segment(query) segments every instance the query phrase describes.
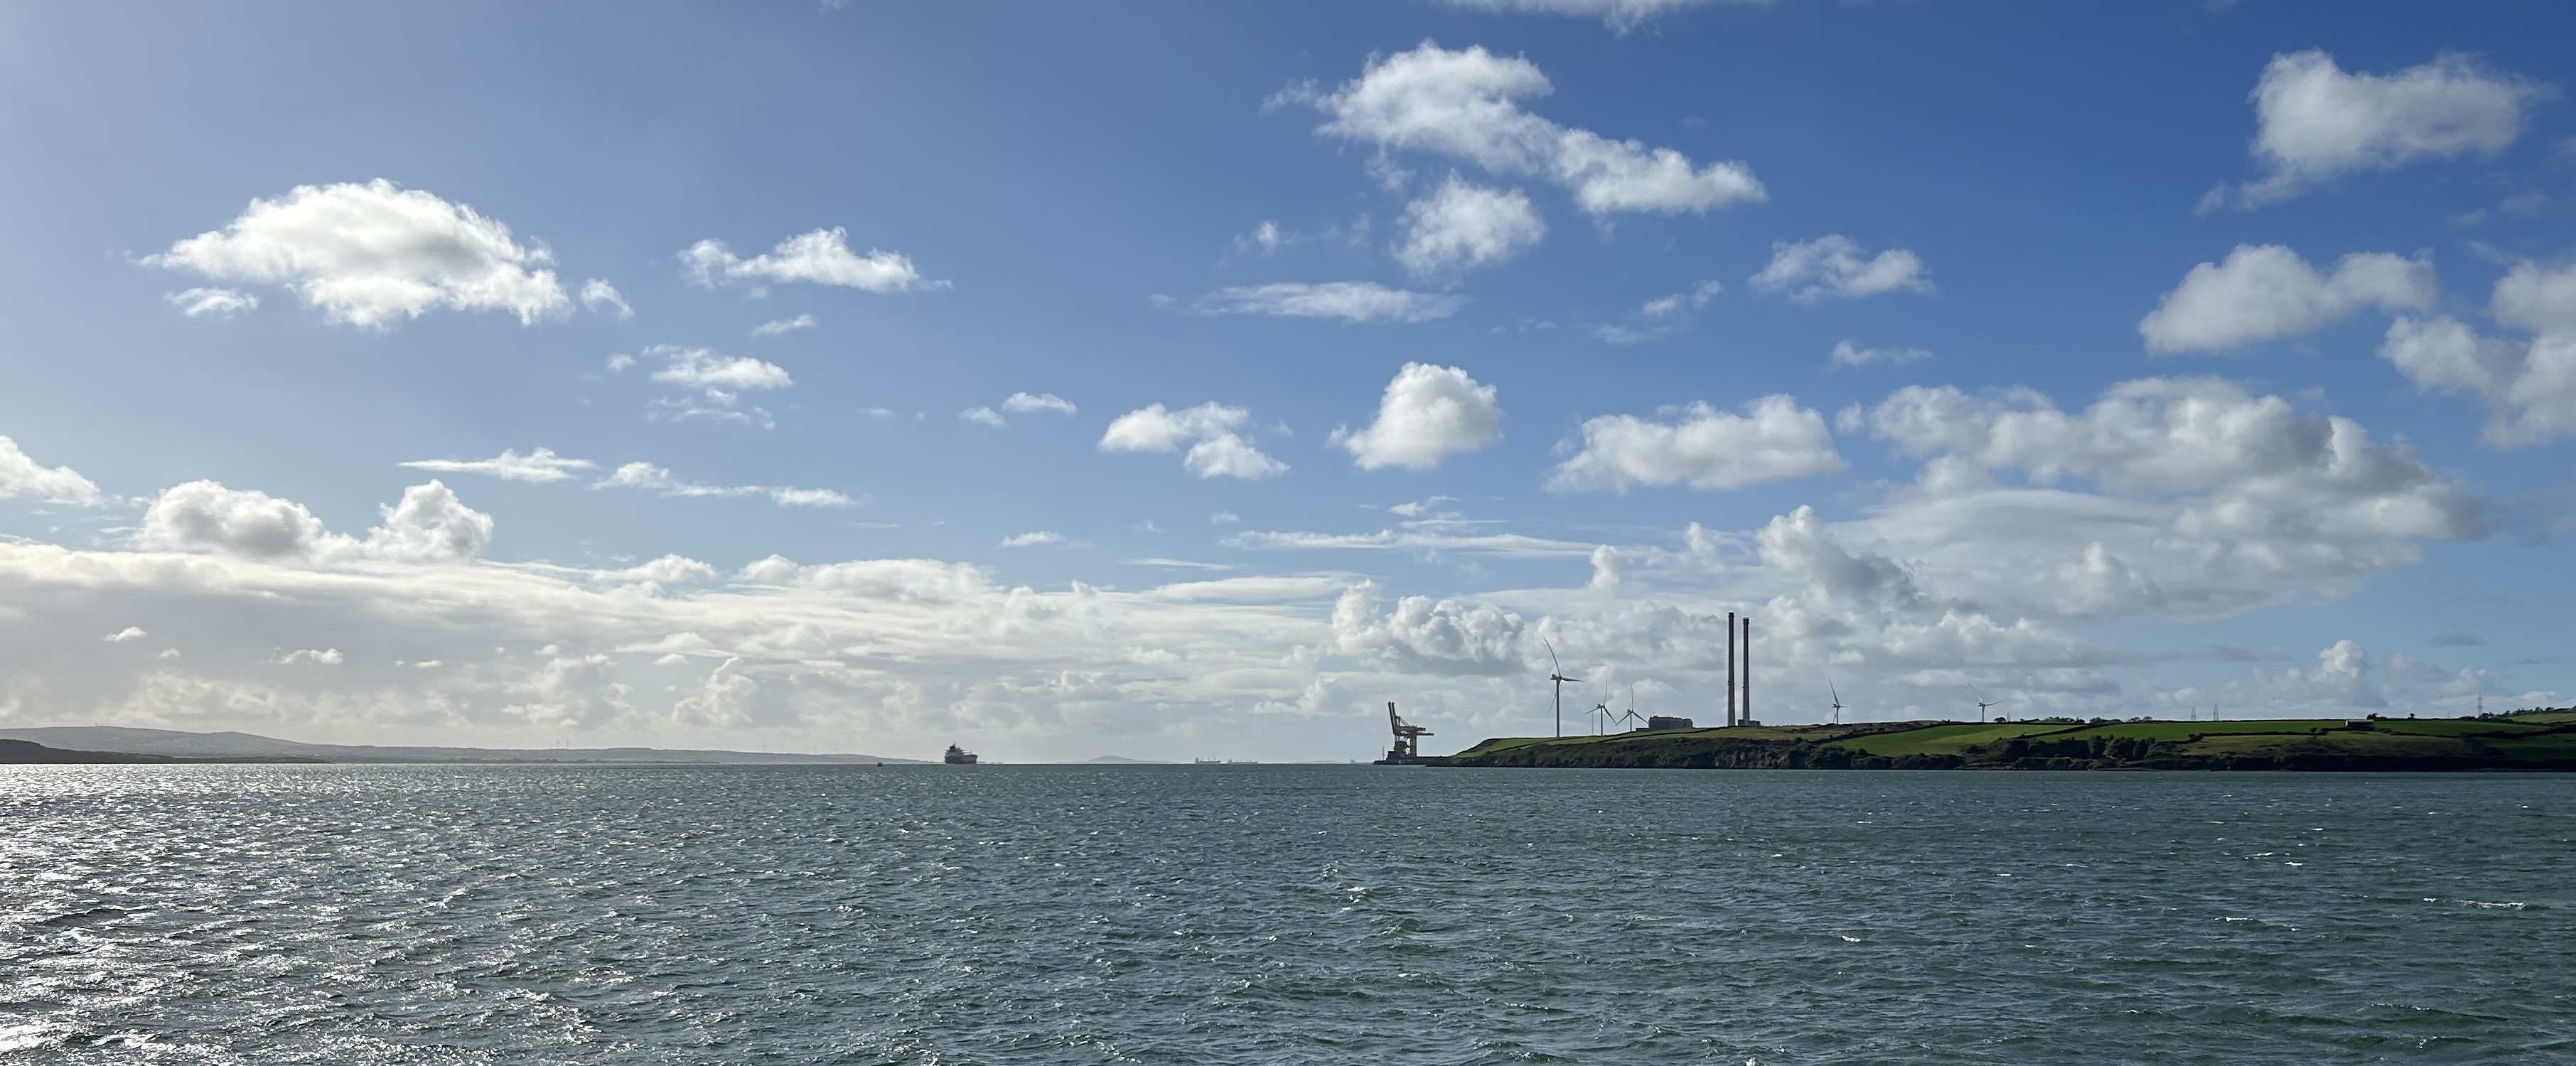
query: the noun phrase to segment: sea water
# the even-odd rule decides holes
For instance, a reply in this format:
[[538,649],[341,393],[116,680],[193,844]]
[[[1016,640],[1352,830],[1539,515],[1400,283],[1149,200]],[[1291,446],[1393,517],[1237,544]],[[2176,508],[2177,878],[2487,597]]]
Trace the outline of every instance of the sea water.
[[19,1063],[1354,1063],[2576,1063],[2576,776],[1459,770],[1237,765],[1196,767],[579,767],[105,766],[0,768],[0,1061]]

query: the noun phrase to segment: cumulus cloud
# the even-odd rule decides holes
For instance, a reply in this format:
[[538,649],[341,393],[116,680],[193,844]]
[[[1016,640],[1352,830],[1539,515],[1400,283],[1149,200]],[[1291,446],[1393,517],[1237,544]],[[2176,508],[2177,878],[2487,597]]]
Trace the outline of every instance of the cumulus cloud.
[[1198,308],[1205,313],[1337,319],[1346,323],[1415,323],[1451,317],[1467,300],[1463,296],[1427,293],[1391,288],[1376,283],[1343,281],[1323,283],[1278,283],[1223,288],[1199,300]]
[[69,467],[45,467],[26,454],[14,440],[0,435],[0,498],[32,498],[52,503],[93,505],[106,499],[98,486]]
[[226,228],[181,240],[166,252],[143,260],[148,265],[193,271],[217,282],[276,285],[292,291],[332,320],[380,329],[436,309],[511,312],[525,324],[567,313],[572,302],[556,279],[548,250],[521,246],[505,224],[421,190],[405,190],[380,178],[372,182],[298,186],[277,200],[256,199]]
[[2390,326],[2379,352],[2422,390],[2471,393],[2481,399],[2490,411],[2483,438],[2498,447],[2524,446],[2576,432],[2576,263],[2554,268],[2526,261],[2517,264],[2494,286],[2487,314],[2499,325],[2528,332],[2528,338],[2491,337],[2448,315],[2426,319],[2400,318]]
[[490,542],[494,524],[490,516],[464,506],[451,489],[435,479],[426,484],[407,487],[399,503],[380,508],[384,523],[372,531],[362,548],[372,557],[413,562],[450,562],[480,557]]
[[1906,348],[1861,348],[1854,341],[1847,339],[1837,343],[1829,358],[1831,365],[1839,367],[1857,367],[1873,365],[1903,365],[1929,358],[1931,353],[1922,349]]
[[2321,273],[2290,249],[2279,245],[2237,245],[2221,263],[2199,263],[2137,326],[2151,353],[2221,352],[2254,342],[2304,335],[2325,327],[2369,306],[2388,311],[2427,311],[2434,307],[2439,293],[2430,260],[2385,253],[2358,253],[2344,256],[2330,275]]
[[1066,540],[1062,535],[1049,531],[1032,531],[1004,537],[997,546],[1004,548],[1011,548],[1060,545]]
[[705,498],[766,497],[779,507],[795,506],[837,508],[854,506],[858,501],[834,490],[755,485],[721,486],[688,481],[678,478],[670,469],[638,460],[621,465],[607,477],[593,484],[593,489],[630,488],[652,491],[664,497]]
[[1633,487],[1683,485],[1699,490],[1726,489],[1837,472],[1846,469],[1821,415],[1784,395],[1772,395],[1745,404],[1738,415],[1699,401],[1682,410],[1680,422],[1655,422],[1627,415],[1600,416],[1583,423],[1581,447],[1576,454],[1550,471],[1545,486],[1553,492],[1612,491],[1623,494]]
[[306,649],[291,651],[280,651],[269,660],[275,664],[341,665],[345,660],[343,653],[336,648],[328,649]]
[[1249,410],[1210,402],[1180,411],[1169,411],[1160,403],[1127,413],[1112,422],[1098,445],[1101,451],[1171,452],[1189,446],[1183,457],[1184,467],[1202,479],[1222,477],[1261,481],[1287,472],[1289,466],[1259,451],[1239,430],[1249,420]]
[[379,508],[383,522],[363,539],[332,533],[304,505],[256,491],[230,489],[218,482],[199,480],[165,489],[146,509],[136,540],[145,547],[285,562],[335,563],[369,559],[416,563],[453,563],[481,556],[494,530],[491,517],[465,506],[446,485],[436,480],[406,488],[399,503]]
[[[2077,617],[2144,611],[2181,614],[2227,614],[2349,588],[2350,582],[2420,558],[2420,541],[2482,538],[2490,526],[2483,498],[2474,488],[2444,480],[2401,445],[2381,443],[2349,418],[2303,414],[2278,396],[2255,396],[2221,380],[2155,378],[2122,383],[2082,412],[2068,413],[2029,389],[1974,397],[1953,388],[1901,388],[1868,414],[1872,434],[1926,461],[1923,476],[1864,525],[1873,536],[1946,572],[1959,595]],[[2081,492],[2066,483],[2089,479],[2100,491]]]
[[1007,419],[1000,413],[989,407],[978,406],[961,411],[959,416],[961,420],[998,428],[1007,427]]
[[208,317],[227,319],[256,309],[258,302],[256,296],[230,289],[207,287],[195,287],[167,294],[164,299],[189,317]]
[[1336,430],[1330,442],[1351,452],[1355,465],[1367,470],[1395,466],[1418,470],[1434,468],[1447,455],[1477,450],[1498,439],[1501,411],[1495,400],[1496,387],[1476,382],[1463,369],[1411,362],[1402,367],[1386,388],[1374,422],[1358,431]]
[[1487,188],[1468,183],[1453,173],[1440,188],[1408,205],[1404,214],[1405,232],[1392,250],[1396,261],[1417,277],[1437,278],[1502,263],[1539,244],[1547,229],[1525,192]]
[[439,459],[408,461],[398,464],[404,467],[446,473],[472,473],[504,479],[537,483],[550,483],[571,479],[578,472],[595,468],[596,464],[590,461],[559,456],[549,448],[539,447],[524,457],[509,449],[490,459],[467,461]]
[[1344,591],[1335,604],[1332,619],[1334,650],[1355,656],[1373,668],[1397,673],[1443,675],[1512,673],[1521,668],[1519,645],[1525,627],[1521,617],[1486,605],[1470,605],[1418,596],[1400,598],[1388,614],[1379,615],[1381,595],[1375,582],[1363,582]]
[[587,279],[580,290],[580,298],[584,307],[594,312],[609,313],[621,321],[633,318],[633,309],[618,290],[605,279]]
[[119,643],[140,639],[148,635],[146,631],[139,627],[129,626],[121,630],[110,634],[103,638],[104,642]]
[[1774,242],[1772,260],[1750,280],[1758,289],[1787,293],[1793,301],[1808,302],[1827,297],[1854,298],[1899,291],[1926,293],[1934,291],[1925,266],[1915,253],[1902,249],[1889,249],[1872,256],[1851,239],[1838,233],[1804,242]]
[[1567,127],[1522,109],[1521,101],[1553,92],[1547,78],[1526,58],[1494,55],[1480,46],[1454,52],[1427,41],[1410,51],[1370,60],[1361,76],[1327,93],[1311,86],[1293,87],[1276,100],[1310,104],[1327,116],[1320,133],[1392,149],[1425,150],[1469,161],[1496,174],[1536,176],[1566,187],[1582,210],[1597,216],[1619,211],[1700,212],[1741,202],[1761,202],[1767,194],[1748,166],[1736,161],[1697,165],[1677,151]]
[[2272,56],[2249,98],[2255,106],[2258,128],[2250,150],[2267,175],[2243,186],[2217,186],[2201,203],[2204,211],[2228,205],[2249,209],[2293,197],[2323,181],[2354,171],[2391,169],[2422,161],[2499,153],[2521,135],[2529,106],[2556,96],[2556,90],[2522,76],[2488,71],[2469,57],[2451,54],[2387,75],[2344,72],[2326,51],[2310,50]]
[[753,336],[775,336],[795,331],[816,328],[818,324],[817,317],[807,312],[788,319],[781,319],[764,322],[754,327],[751,332]]
[[736,255],[720,240],[701,240],[679,254],[694,282],[711,287],[740,281],[817,284],[850,287],[878,294],[946,286],[946,282],[925,281],[909,258],[899,253],[873,249],[863,256],[853,253],[848,246],[846,228],[819,229],[785,239],[770,252],[747,260]]

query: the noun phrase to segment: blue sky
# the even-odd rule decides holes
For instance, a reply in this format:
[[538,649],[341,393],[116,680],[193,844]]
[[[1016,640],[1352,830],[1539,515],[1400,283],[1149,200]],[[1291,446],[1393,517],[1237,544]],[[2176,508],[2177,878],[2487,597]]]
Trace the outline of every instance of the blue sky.
[[[1456,741],[1546,729],[1545,644],[1657,711],[1716,717],[1725,610],[1760,620],[1765,719],[1818,720],[1829,678],[1862,718],[1950,716],[1980,692],[2018,714],[2453,712],[2475,703],[2565,702],[2558,636],[2576,403],[2576,125],[2559,8],[2266,3],[2095,6],[1426,0],[1282,5],[811,4],[354,10],[322,5],[17,9],[0,17],[0,206],[19,254],[0,259],[0,534],[0,715],[17,724],[106,721],[344,740],[699,744],[912,753],[957,739],[1005,758],[1363,756],[1388,698]],[[511,478],[488,460],[542,449],[578,464]]]

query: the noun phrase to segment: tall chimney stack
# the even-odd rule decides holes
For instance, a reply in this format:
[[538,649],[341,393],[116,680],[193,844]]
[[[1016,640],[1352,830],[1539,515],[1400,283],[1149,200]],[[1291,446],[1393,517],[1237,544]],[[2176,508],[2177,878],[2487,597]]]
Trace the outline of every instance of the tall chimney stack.
[[1751,710],[1750,693],[1751,668],[1750,661],[1750,640],[1751,620],[1748,614],[1742,621],[1743,673],[1739,702],[1739,722],[1749,722],[1756,721]]
[[1729,611],[1727,617],[1727,664],[1725,725],[1731,728],[1737,724],[1737,684],[1736,661],[1737,651],[1736,636],[1737,628],[1735,612]]

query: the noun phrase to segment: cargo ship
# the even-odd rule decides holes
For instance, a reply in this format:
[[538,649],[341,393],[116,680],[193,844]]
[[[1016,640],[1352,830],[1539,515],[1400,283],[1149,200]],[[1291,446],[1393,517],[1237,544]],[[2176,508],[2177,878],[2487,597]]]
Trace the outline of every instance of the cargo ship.
[[947,749],[943,758],[943,762],[950,765],[972,765],[977,763],[978,757],[973,753],[969,752],[957,745],[952,744]]

